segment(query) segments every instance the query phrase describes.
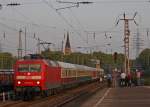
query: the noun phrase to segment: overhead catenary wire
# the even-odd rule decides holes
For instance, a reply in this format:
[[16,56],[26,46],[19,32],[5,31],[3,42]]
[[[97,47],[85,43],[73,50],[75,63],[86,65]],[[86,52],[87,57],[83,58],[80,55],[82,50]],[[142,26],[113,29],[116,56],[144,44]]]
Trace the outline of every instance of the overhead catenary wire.
[[[35,2],[31,2],[31,4],[33,4],[36,3],[36,1]],[[130,3],[129,0],[126,2],[125,3]],[[137,0],[131,0],[132,2]],[[61,14],[64,17],[64,15],[60,12]],[[98,3],[98,1],[97,2],[95,1],[95,3]],[[76,30],[79,33],[79,31],[78,30]],[[101,1],[99,1],[99,4]],[[30,3],[27,3],[27,4],[30,4]],[[96,32],[96,33],[99,33],[99,32]],[[118,3],[120,3],[120,1]],[[124,3],[123,1],[122,3]],[[117,3],[117,1],[116,2]],[[37,3],[37,4],[39,4]],[[69,22],[68,20],[67,20]],[[73,26],[75,28],[75,27]],[[33,33],[31,35],[32,35]],[[48,1],[48,0],[47,0]],[[109,1],[110,1],[110,0]],[[111,0],[112,1],[112,0]],[[107,1],[106,1],[107,2]],[[111,2],[110,3],[111,3]],[[135,2],[134,3],[135,3]],[[22,4],[22,3],[21,4]],[[25,4],[26,4],[26,3]],[[31,23],[32,24],[32,23]],[[71,23],[70,24],[71,24]],[[34,25],[34,24],[33,24]],[[36,25],[35,25],[36,26]],[[18,30],[17,30],[18,31]],[[107,32],[107,31],[106,31]],[[92,33],[92,32],[91,32]],[[81,34],[81,33],[80,34]]]
[[[4,25],[1,27],[4,27],[10,29],[10,30],[18,32],[19,30],[16,28],[8,26],[8,25],[1,22],[0,21],[0,25]],[[34,33],[27,32],[28,35],[26,36],[28,37],[36,40],[35,36],[34,38]],[[22,33],[25,33],[23,30]],[[40,40],[43,41],[45,40]],[[32,35],[32,36],[31,37],[31,35]]]
[[[32,38],[34,40],[40,40],[41,42],[45,42],[45,41],[38,38],[33,35],[36,33],[29,33],[27,32],[28,35],[27,36],[28,38]],[[2,26],[5,27],[13,31],[18,32],[19,30],[15,28],[9,26],[1,22],[0,21],[0,25],[4,25]],[[13,43],[9,41],[8,43],[15,44]],[[23,30],[22,33],[25,33]],[[7,35],[6,36],[7,38]],[[32,35],[32,36],[31,37],[31,35]],[[7,41],[8,41],[8,40],[7,39]],[[4,45],[4,44],[3,43],[3,45]],[[16,45],[17,45],[17,44],[16,43]],[[16,48],[15,47],[15,49],[16,49]],[[23,49],[22,48],[22,50],[23,50]],[[28,49],[27,50],[28,52]],[[31,50],[32,50],[32,49],[31,48]]]
[[[74,28],[67,20],[63,15],[63,20],[64,18],[69,25],[70,26]],[[82,26],[82,29],[83,27],[77,18],[75,16],[74,14],[74,16],[75,18],[80,25],[81,26]],[[27,17],[20,12],[18,13],[21,13],[22,16],[28,19]],[[32,24],[39,27],[37,24],[34,23]],[[77,30],[76,30],[79,35],[81,35]],[[62,18],[62,14],[60,13],[58,14],[61,15]],[[87,33],[87,31],[85,29],[84,31]],[[107,32],[109,31],[104,31]],[[54,7],[54,9],[55,9],[55,8]],[[70,8],[70,10],[71,10],[71,9]]]
[[77,17],[72,10],[72,9],[69,8],[70,12],[78,24],[83,30],[82,31],[86,32],[85,28],[78,18]]
[[[30,21],[27,23],[32,23],[30,24],[37,27],[41,27],[41,25],[37,23],[36,23],[28,17],[21,12],[17,9],[13,8],[15,11],[13,11],[21,15],[24,19],[28,20]],[[44,26],[55,29],[57,27],[53,26],[50,26],[42,24],[44,25]]]
[[49,2],[45,0],[41,0],[47,5],[49,6],[47,7],[49,7],[55,11],[61,19],[63,19],[66,24],[70,27],[71,27],[74,32],[79,36],[80,36],[85,43],[86,43],[86,41],[82,36],[74,27],[70,22],[69,24],[69,21],[61,14],[62,13],[56,10],[58,9],[54,8],[54,6],[52,4],[51,2],[50,4],[51,0]]
[[[49,29],[56,29],[57,27],[56,26],[52,26],[40,24],[35,24],[28,22],[27,22],[23,20],[19,20],[11,18],[1,17],[0,18],[1,20],[14,22],[19,23],[27,24],[28,25],[32,25],[39,28],[42,28],[46,29],[44,28]],[[25,26],[25,25],[24,24],[24,26]]]
[[[7,37],[3,40],[4,42],[3,44],[3,41],[1,45],[3,46],[2,49],[7,49],[4,47],[9,47],[9,49],[9,51],[11,47],[11,49],[18,49],[18,48],[17,44],[13,42],[8,40]],[[33,52],[33,49],[27,49],[27,52]],[[11,45],[9,44],[7,43],[11,43]],[[32,46],[35,47],[37,46]],[[22,50],[24,50],[23,48]],[[6,34],[6,36],[7,36],[7,35]],[[13,50],[13,51],[14,51],[15,50]]]
[[67,8],[71,11],[70,12],[76,21],[77,23],[80,27],[87,37],[87,41],[86,39],[87,46],[89,42],[88,41],[88,32],[83,25],[78,18],[74,13],[71,8]]
[[[57,0],[55,1],[59,3],[74,4],[80,4],[78,3],[83,4],[89,4],[87,3],[92,4],[90,3],[95,4],[93,3],[98,4],[96,3],[101,4],[106,3],[111,4],[116,3],[114,4],[119,3],[150,3],[150,0],[88,0],[80,1],[82,0],[77,1],[73,1],[73,0],[72,1],[68,0]],[[0,5],[7,6],[9,4],[17,4],[22,6],[23,5],[37,5],[43,3],[42,0],[37,0],[33,1],[29,0],[25,0],[23,1],[15,2],[2,4]]]
[[117,4],[122,3],[150,3],[150,0],[96,0],[91,2],[94,2],[92,3],[99,4],[107,3],[110,4],[114,4],[119,3]]
[[[122,33],[123,31],[122,30],[118,31],[116,31],[112,30],[116,27],[115,26],[104,31],[89,31],[85,30],[83,26],[79,20],[73,13],[72,9],[70,8],[67,9],[71,11],[70,12],[76,20],[79,26],[83,29],[84,33],[88,34],[92,34],[93,38],[95,38],[95,32],[96,34],[103,33]],[[96,43],[96,42],[97,41],[93,42]],[[112,38],[111,35],[110,37]],[[88,44],[88,39],[87,42]]]
[[[9,47],[9,51],[11,48],[14,52],[14,48],[15,50],[19,48],[16,46],[17,47],[7,44],[3,44],[4,46],[3,45],[2,49],[8,49]],[[27,49],[27,52],[34,52],[33,49]],[[23,48],[22,50],[24,50]],[[5,48],[6,47],[8,48]]]
[[[43,30],[43,32],[47,32],[50,30],[48,29],[53,30],[57,30],[55,29],[60,30],[64,29],[61,27],[52,26],[44,24],[38,23],[37,23],[29,17],[25,15],[25,14],[20,11],[20,8],[19,10],[15,8],[13,8],[14,12],[15,12],[20,15],[25,19],[29,21],[27,22],[25,22],[21,20],[18,20],[22,23],[24,23],[30,25],[32,26],[30,27],[34,26],[32,27],[40,28],[40,29],[42,33]],[[42,27],[44,29],[41,30]],[[11,20],[10,17],[9,20]],[[17,22],[17,20],[14,21]],[[3,20],[5,20],[4,18]],[[25,24],[24,26],[26,26]]]

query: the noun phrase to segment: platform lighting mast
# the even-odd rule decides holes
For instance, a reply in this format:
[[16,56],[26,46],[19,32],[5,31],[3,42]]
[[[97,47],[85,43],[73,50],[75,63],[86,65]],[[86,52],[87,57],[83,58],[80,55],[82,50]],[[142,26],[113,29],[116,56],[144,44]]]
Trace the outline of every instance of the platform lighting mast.
[[18,59],[21,59],[22,57],[22,40],[21,36],[22,30],[20,28],[19,33],[19,40],[18,53]]
[[26,26],[25,29],[25,57],[27,53],[27,40],[26,35],[27,37],[26,32]]
[[40,43],[40,38],[38,38],[37,41],[38,42],[37,45],[38,52],[36,53],[41,54],[41,50]]
[[130,34],[129,25],[129,21],[134,21],[135,24],[138,25],[135,20],[135,15],[136,17],[137,13],[136,11],[133,17],[134,18],[129,19],[131,18],[127,18],[125,13],[123,14],[123,18],[119,19],[116,24],[117,26],[120,20],[122,20],[124,21],[124,54],[125,58],[124,63],[124,71],[126,74],[130,74],[130,70],[129,55],[129,40]]

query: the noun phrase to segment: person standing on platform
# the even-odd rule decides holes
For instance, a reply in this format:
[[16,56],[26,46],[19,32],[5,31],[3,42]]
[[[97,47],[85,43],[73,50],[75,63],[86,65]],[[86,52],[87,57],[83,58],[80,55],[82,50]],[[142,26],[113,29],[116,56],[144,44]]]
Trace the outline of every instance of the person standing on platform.
[[131,87],[132,82],[131,79],[131,74],[129,72],[128,75],[126,77],[126,85],[127,87]]
[[111,87],[112,83],[112,76],[109,72],[107,75],[107,83],[108,87]]
[[112,86],[114,89],[117,85],[117,76],[118,70],[116,69],[115,68],[112,72]]
[[140,86],[141,84],[141,72],[139,70],[135,70],[138,72],[136,72],[137,80],[137,85]]
[[121,78],[121,82],[120,83],[121,87],[124,87],[126,83],[125,84],[126,75],[123,71],[120,76]]

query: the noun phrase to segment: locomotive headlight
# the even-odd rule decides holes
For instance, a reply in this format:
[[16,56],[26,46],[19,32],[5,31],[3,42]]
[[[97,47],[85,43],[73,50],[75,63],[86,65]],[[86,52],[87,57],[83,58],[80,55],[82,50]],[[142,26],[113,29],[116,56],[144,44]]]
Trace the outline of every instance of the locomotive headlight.
[[40,81],[37,81],[37,84],[40,84]]
[[21,82],[19,81],[16,83],[21,84]]

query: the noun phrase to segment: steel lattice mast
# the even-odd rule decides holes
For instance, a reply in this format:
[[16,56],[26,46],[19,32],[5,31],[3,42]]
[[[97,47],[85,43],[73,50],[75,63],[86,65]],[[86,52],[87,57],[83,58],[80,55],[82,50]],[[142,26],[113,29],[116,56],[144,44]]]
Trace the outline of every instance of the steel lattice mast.
[[130,67],[129,54],[130,56],[129,51],[129,46],[130,40],[129,42],[130,38],[130,34],[129,25],[129,21],[135,21],[133,22],[137,25],[136,21],[134,19],[137,13],[138,12],[136,12],[133,17],[132,19],[128,18],[126,18],[125,12],[123,15],[123,19],[119,19],[117,23],[118,25],[119,21],[119,20],[123,20],[124,22],[124,57],[125,55],[124,60],[124,71],[126,74],[130,74]]
[[124,22],[124,51],[125,55],[124,64],[124,68],[126,73],[130,73],[130,67],[129,64],[130,66],[129,61],[129,39],[130,35],[129,26],[129,20],[127,19],[126,18],[124,13],[124,20],[123,18]]

